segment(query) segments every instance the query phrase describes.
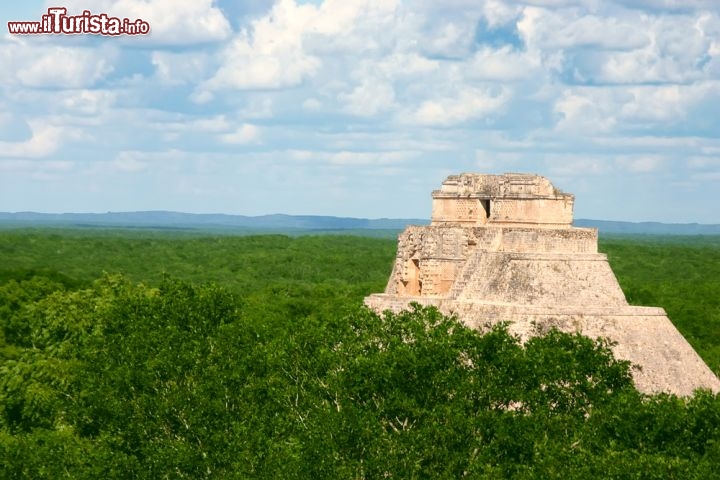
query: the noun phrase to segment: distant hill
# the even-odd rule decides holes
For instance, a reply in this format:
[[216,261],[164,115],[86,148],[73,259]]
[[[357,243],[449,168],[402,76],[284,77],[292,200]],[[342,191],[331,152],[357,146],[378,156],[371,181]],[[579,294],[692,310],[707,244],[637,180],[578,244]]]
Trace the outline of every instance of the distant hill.
[[8,227],[23,226],[107,227],[130,228],[188,229],[229,229],[270,231],[315,230],[325,231],[366,229],[373,230],[400,230],[411,224],[425,225],[430,221],[426,219],[371,219],[325,216],[272,214],[273,215],[251,216],[216,214],[194,214],[164,211],[142,212],[75,213],[51,214],[30,212],[0,213],[0,226]]
[[591,227],[598,228],[600,234],[620,234],[633,235],[637,234],[654,235],[720,235],[720,225],[716,224],[705,224],[691,223],[683,224],[652,222],[629,222],[598,220],[583,219],[578,219],[574,221],[574,226],[579,227]]
[[[52,214],[29,212],[6,213],[0,212],[0,227],[23,227],[48,226],[82,228],[133,228],[193,230],[219,230],[245,232],[265,231],[284,232],[373,230],[398,231],[403,229],[408,225],[429,225],[429,219],[374,219],[327,216],[274,214],[270,215],[252,216],[217,214],[194,214],[164,211],[140,212],[76,213]],[[627,222],[585,219],[576,219],[573,224],[578,227],[596,227],[601,234],[639,234],[662,235],[720,235],[720,225],[690,223],[686,224],[670,224],[655,222]]]

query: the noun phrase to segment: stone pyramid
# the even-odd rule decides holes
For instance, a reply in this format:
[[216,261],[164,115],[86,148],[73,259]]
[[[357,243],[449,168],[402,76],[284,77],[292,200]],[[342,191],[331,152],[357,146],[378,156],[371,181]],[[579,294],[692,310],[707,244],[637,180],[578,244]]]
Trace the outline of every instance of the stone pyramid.
[[483,175],[466,173],[447,177],[440,190],[433,191],[432,220],[430,226],[409,226],[399,237],[397,256],[385,293],[367,296],[365,304],[376,311],[406,309],[411,302],[436,306],[445,314],[454,314],[467,325],[481,329],[500,321],[510,321],[510,331],[525,339],[554,327],[567,332],[579,332],[590,337],[606,337],[617,344],[612,348],[617,358],[628,360],[634,365],[633,375],[637,388],[646,393],[666,392],[686,396],[699,387],[720,391],[720,381],[672,324],[662,308],[629,306],[604,254],[597,251],[597,229],[572,227],[574,196],[560,191],[542,176],[526,174]]

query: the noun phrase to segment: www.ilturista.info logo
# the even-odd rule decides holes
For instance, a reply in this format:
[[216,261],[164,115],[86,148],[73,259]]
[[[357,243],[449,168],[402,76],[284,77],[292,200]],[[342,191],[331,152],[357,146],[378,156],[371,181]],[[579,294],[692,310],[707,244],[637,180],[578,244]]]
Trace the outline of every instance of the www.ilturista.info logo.
[[87,34],[117,36],[122,35],[147,35],[150,31],[149,23],[141,19],[131,20],[127,18],[123,19],[107,15],[106,13],[94,14],[87,9],[80,15],[67,15],[67,9],[63,7],[52,7],[47,9],[47,14],[41,16],[41,21],[20,21],[8,22],[8,30],[10,34],[28,35],[37,34]]

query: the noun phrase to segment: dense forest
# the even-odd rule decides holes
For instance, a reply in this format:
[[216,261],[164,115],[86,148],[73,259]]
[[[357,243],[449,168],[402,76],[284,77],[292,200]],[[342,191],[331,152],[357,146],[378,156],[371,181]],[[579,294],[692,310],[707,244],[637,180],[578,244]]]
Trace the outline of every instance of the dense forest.
[[[482,335],[429,308],[380,317],[361,306],[364,295],[383,290],[396,252],[394,240],[339,236],[210,236],[126,231],[12,230],[0,235],[0,478],[700,478],[716,478],[720,456],[720,397],[700,390],[690,399],[639,394],[632,385],[628,364],[613,358],[606,341],[553,332],[522,345],[502,325]],[[720,237],[615,238],[600,242],[631,304],[664,306],[672,320],[717,374],[720,368]]]

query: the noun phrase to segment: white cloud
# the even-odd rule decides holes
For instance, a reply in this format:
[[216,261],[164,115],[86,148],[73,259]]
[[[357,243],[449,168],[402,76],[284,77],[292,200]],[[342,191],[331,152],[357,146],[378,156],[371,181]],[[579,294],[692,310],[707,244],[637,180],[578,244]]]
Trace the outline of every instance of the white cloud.
[[515,169],[515,166],[522,161],[524,154],[519,152],[506,152],[482,149],[475,150],[475,164],[480,172],[489,173],[504,171],[509,171]]
[[641,8],[650,8],[654,9],[675,11],[680,10],[690,10],[697,9],[712,8],[717,6],[717,0],[615,0],[616,2],[630,7]]
[[627,90],[632,96],[632,100],[622,105],[620,112],[624,117],[632,119],[643,119],[663,121],[679,120],[684,116],[689,106],[699,99],[693,87],[688,88],[678,85],[670,85],[668,86],[652,86],[632,87]]
[[[150,24],[150,34],[145,37],[136,36],[123,39],[130,44],[172,45],[177,46],[220,41],[228,38],[231,33],[230,24],[213,0],[93,0],[92,5],[84,0],[66,0],[61,5],[68,8],[69,14],[79,14],[84,10],[90,9],[92,13],[104,13],[121,18],[140,19]],[[56,1],[46,1],[46,6],[58,6]]]
[[216,157],[224,155],[210,154],[202,152],[190,152],[174,148],[160,151],[126,150],[119,151],[112,161],[100,163],[96,170],[136,174],[140,174],[152,172],[161,173],[165,175],[175,175],[187,173],[195,174],[207,169],[207,165]]
[[204,117],[180,116],[179,118],[169,119],[162,118],[156,121],[147,124],[149,127],[163,132],[186,135],[202,133],[209,133],[213,134],[231,132],[234,123],[230,122],[225,114],[217,115]]
[[[707,71],[702,65],[710,59],[715,39],[713,35],[709,35],[699,28],[699,20],[693,15],[676,15],[673,19],[659,18],[644,20],[641,28],[645,29],[652,38],[652,42],[643,48],[625,52],[616,52],[598,57],[599,67],[593,75],[598,81],[616,83],[645,83],[649,82],[686,83],[699,80],[707,77]],[[705,28],[709,28],[710,18],[705,16]]]
[[695,156],[688,158],[686,162],[688,167],[694,169],[720,168],[720,148],[715,153],[719,154],[719,156]]
[[401,163],[417,155],[417,152],[352,152],[344,151],[331,154],[327,156],[328,163],[335,165],[381,165]]
[[50,160],[41,161],[35,160],[0,159],[0,171],[11,172],[29,172],[37,175],[57,173],[67,173],[73,171],[77,163],[72,161]]
[[344,166],[368,166],[389,165],[402,163],[418,156],[420,152],[410,151],[348,151],[346,150],[334,152],[305,150],[291,150],[284,154],[291,160],[299,162],[323,162],[331,165]]
[[309,98],[305,100],[304,100],[302,104],[302,108],[305,110],[310,111],[315,111],[319,110],[322,106],[321,102],[315,98]]
[[515,21],[522,11],[522,7],[511,3],[500,0],[486,0],[483,5],[483,11],[484,17],[491,28],[494,27],[508,24]]
[[666,125],[675,125],[683,122],[691,109],[709,99],[720,97],[720,82],[704,82],[688,85],[638,85],[607,87],[576,87],[565,90],[555,103],[554,109],[560,116],[555,128],[559,132],[573,132],[585,135],[605,134],[619,128],[643,125],[647,128]]
[[91,87],[97,83],[113,70],[113,62],[117,55],[117,49],[111,48],[67,47],[42,43],[31,44],[21,40],[0,42],[0,63],[3,67],[0,71],[0,83],[29,87],[50,88],[80,88]]
[[[716,81],[709,82],[699,82],[687,85],[652,85],[632,86],[621,89],[631,96],[620,105],[615,106],[624,124],[643,124],[647,126],[659,126],[688,125],[688,116],[694,108],[720,101],[720,82]],[[697,115],[693,121],[701,123],[705,121],[701,115]]]
[[220,135],[219,137],[223,143],[239,145],[255,142],[259,139],[259,129],[253,125],[245,123],[239,127],[234,131],[230,133]]
[[195,84],[205,79],[209,73],[212,62],[209,54],[205,52],[183,53],[177,53],[161,51],[153,51],[151,60],[156,69],[155,75],[163,85],[178,85]]
[[212,117],[199,119],[188,122],[181,123],[180,125],[189,127],[186,130],[194,132],[209,132],[214,133],[227,131],[231,129],[231,124],[227,119],[225,115],[218,115]]
[[253,95],[248,101],[246,106],[238,112],[239,116],[245,118],[257,119],[268,118],[272,118],[274,114],[274,105],[273,98],[269,96],[264,97]]
[[665,163],[665,159],[658,155],[634,155],[632,156],[620,156],[616,158],[616,162],[620,168],[621,168],[632,173],[649,173],[654,172],[662,168]]
[[365,61],[352,74],[356,76],[359,75],[365,76],[374,75],[383,75],[388,78],[393,79],[415,79],[419,76],[423,75],[427,75],[437,71],[441,68],[441,63],[435,60],[431,60],[414,52],[393,52],[377,60]]
[[720,21],[717,14],[705,13],[688,13],[666,16],[622,10],[614,10],[612,15],[590,14],[578,9],[563,9],[555,10],[527,7],[517,25],[530,51],[541,52],[544,58],[550,58],[553,52],[563,54],[562,68],[570,72],[575,80],[584,83],[688,83],[720,74],[720,61],[715,58],[716,43],[720,30]]
[[0,141],[0,157],[26,157],[35,158],[48,156],[56,151],[60,146],[65,138],[72,136],[72,132],[66,129],[38,120],[30,120],[28,123],[32,132],[32,137],[26,141],[18,142],[8,142]]
[[699,172],[691,174],[689,178],[694,182],[720,182],[720,171],[715,171],[713,172]]
[[503,87],[497,92],[492,92],[488,89],[466,88],[460,91],[457,96],[434,99],[425,101],[414,111],[412,118],[415,122],[426,125],[448,126],[466,121],[485,117],[492,113],[497,112],[511,97],[510,91]]
[[612,159],[602,155],[582,156],[570,154],[548,156],[545,160],[549,173],[554,176],[567,177],[585,177],[589,175],[596,176],[600,176],[610,173],[612,169]]
[[532,52],[523,52],[514,50],[508,46],[497,49],[486,47],[482,48],[475,53],[467,68],[467,76],[472,79],[503,81],[512,81],[530,78],[536,78],[541,69],[541,60],[537,54]]
[[144,152],[128,151],[123,151],[118,154],[112,163],[113,168],[117,171],[125,173],[139,173],[147,170],[149,164],[146,162],[139,159],[144,156]]
[[560,10],[552,10],[534,7],[525,7],[521,18],[517,23],[517,27],[529,48],[534,49],[546,50],[585,47],[614,50],[633,50],[644,47],[650,43],[650,35],[642,28],[638,28],[638,24],[642,25],[639,16],[620,19],[613,17],[602,17],[594,15],[580,15],[577,10],[564,9]]
[[296,5],[293,0],[280,0],[268,15],[253,22],[251,29],[244,30],[231,41],[222,54],[223,64],[211,79],[204,85],[210,90],[226,88],[247,89],[279,88],[297,85],[306,77],[313,74],[320,67],[320,60],[304,51],[302,44],[302,36],[308,24],[317,13],[316,7],[309,5]]
[[59,97],[61,105],[68,110],[74,113],[84,115],[97,115],[107,111],[115,104],[117,97],[117,92],[110,90],[96,90],[82,89],[80,90],[70,90],[66,91]]
[[431,55],[441,56],[451,58],[461,58],[467,55],[471,48],[474,40],[474,34],[476,26],[476,20],[472,18],[461,18],[438,25],[435,29],[425,33],[425,37],[422,43],[424,51]]
[[370,78],[363,80],[362,84],[354,88],[352,92],[338,95],[339,100],[345,103],[344,110],[349,113],[361,116],[373,116],[380,112],[389,110],[393,108],[395,103],[395,94],[393,86],[388,82],[378,81],[377,79]]
[[379,0],[327,0],[319,6],[308,4],[299,4],[294,0],[279,0],[267,15],[252,22],[250,27],[242,30],[221,53],[222,64],[215,74],[201,86],[201,90],[212,91],[226,89],[279,89],[297,86],[307,79],[315,76],[323,65],[321,56],[346,51],[356,54],[376,49],[381,41],[387,37],[390,30],[386,27],[392,19],[397,5],[397,1]]
[[617,123],[614,112],[614,108],[618,102],[610,93],[602,98],[597,98],[598,94],[605,92],[589,91],[581,89],[565,91],[560,99],[555,103],[554,110],[562,116],[555,126],[556,131],[563,133],[568,133],[572,132],[586,134],[596,134],[611,131]]
[[212,101],[216,97],[213,93],[207,90],[199,89],[193,92],[190,96],[190,100],[195,103],[200,105],[205,104]]
[[401,0],[324,0],[311,14],[301,34],[309,49],[318,54],[331,54],[338,55],[344,52],[351,55],[375,53],[401,45],[405,41],[414,41],[407,38],[408,30],[416,27],[416,17],[408,10],[402,17],[398,14],[400,10]]

